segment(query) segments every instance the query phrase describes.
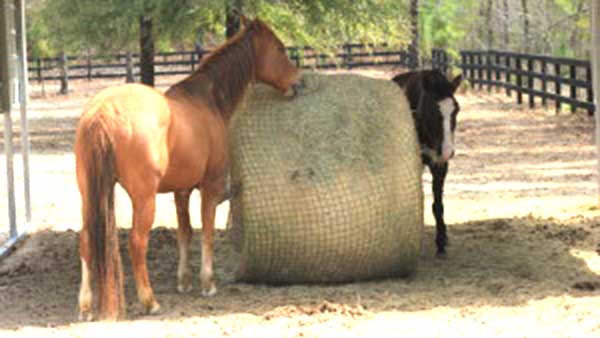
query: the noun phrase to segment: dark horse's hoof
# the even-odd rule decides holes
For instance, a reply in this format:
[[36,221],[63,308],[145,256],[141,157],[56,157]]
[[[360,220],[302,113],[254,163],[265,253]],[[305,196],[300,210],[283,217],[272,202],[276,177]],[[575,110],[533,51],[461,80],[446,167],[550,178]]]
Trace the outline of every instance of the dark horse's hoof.
[[437,259],[441,259],[443,260],[447,259],[447,253],[444,249],[443,251],[437,251],[436,256]]

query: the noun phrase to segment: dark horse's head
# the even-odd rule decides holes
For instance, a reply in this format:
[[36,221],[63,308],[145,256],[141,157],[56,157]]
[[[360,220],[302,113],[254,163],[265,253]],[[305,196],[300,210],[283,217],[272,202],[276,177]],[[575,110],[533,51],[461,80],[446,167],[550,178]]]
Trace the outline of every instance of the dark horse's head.
[[393,79],[400,87],[404,88],[412,110],[423,155],[426,161],[430,161],[434,164],[444,163],[454,156],[454,133],[456,126],[457,115],[460,108],[458,103],[454,97],[455,92],[462,80],[462,75],[457,76],[451,81],[438,70],[423,70],[396,75]]

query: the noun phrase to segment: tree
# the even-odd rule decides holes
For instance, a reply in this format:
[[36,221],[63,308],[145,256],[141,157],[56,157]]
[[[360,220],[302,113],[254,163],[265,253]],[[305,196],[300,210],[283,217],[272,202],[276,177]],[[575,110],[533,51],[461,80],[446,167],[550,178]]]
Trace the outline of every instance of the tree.
[[419,30],[419,0],[410,0],[410,16],[412,39],[411,43],[409,46],[409,54],[411,57],[411,68],[415,69],[419,67],[419,41],[420,37]]
[[239,16],[243,11],[243,5],[242,0],[232,0],[227,2],[225,6],[226,16],[226,37],[229,38],[236,34],[240,28],[240,23]]
[[504,49],[508,49],[510,42],[509,17],[510,19],[508,0],[503,0],[502,6],[503,5],[502,19],[501,21],[503,25],[503,47]]
[[197,25],[208,21],[207,17],[214,16],[215,9],[222,7],[220,1],[214,0],[132,0],[127,2],[116,0],[54,0],[42,2],[41,8],[37,9],[33,27],[44,24],[44,29],[39,28],[51,49],[77,52],[83,49],[91,49],[97,53],[105,53],[134,49],[137,40],[141,56],[141,64],[142,82],[153,86],[154,80],[153,56],[156,44],[170,44],[178,42],[182,36],[192,36]]
[[529,44],[528,44],[530,40],[529,27],[529,12],[527,0],[522,0],[521,3],[522,3],[523,15],[523,28],[524,44],[523,44],[525,51],[529,51]]
[[488,0],[487,3],[486,13],[485,18],[486,16],[486,22],[488,23],[488,27],[486,41],[487,49],[491,49],[494,48],[494,28],[492,24],[493,16],[493,7],[494,3],[493,0]]
[[141,82],[150,86],[154,86],[155,69],[154,68],[154,52],[155,46],[153,28],[153,21],[150,16],[142,14],[139,19],[140,27],[140,62]]

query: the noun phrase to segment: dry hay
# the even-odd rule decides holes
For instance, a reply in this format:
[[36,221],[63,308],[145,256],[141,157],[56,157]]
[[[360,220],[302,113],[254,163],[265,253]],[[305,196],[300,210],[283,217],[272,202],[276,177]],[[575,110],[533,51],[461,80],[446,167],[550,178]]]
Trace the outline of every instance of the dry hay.
[[242,110],[236,114],[232,123],[232,182],[239,192],[232,201],[233,235],[242,253],[240,279],[276,283],[301,282],[341,282],[390,276],[404,276],[414,271],[420,250],[423,219],[422,169],[413,121],[403,92],[390,82],[353,75],[326,75],[309,73],[304,75],[306,87],[296,99],[283,98],[278,92],[265,86],[258,86],[249,96]]

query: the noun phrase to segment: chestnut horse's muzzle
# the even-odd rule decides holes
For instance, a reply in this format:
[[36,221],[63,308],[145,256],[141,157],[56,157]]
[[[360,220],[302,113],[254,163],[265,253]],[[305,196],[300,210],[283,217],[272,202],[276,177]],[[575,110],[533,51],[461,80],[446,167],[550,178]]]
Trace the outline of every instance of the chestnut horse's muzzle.
[[306,85],[303,79],[300,79],[291,85],[290,89],[286,92],[285,96],[288,97],[293,98],[297,97],[300,93],[300,91],[306,87]]

